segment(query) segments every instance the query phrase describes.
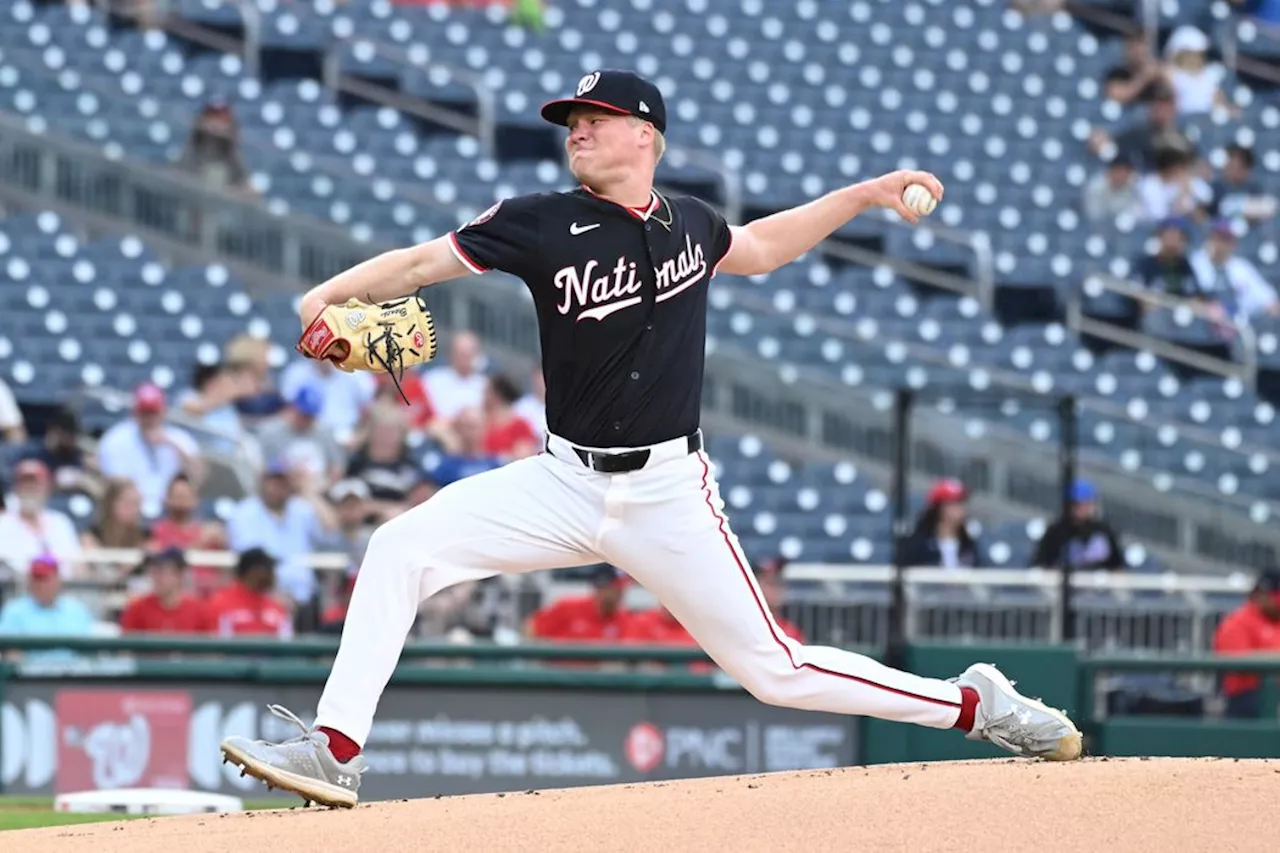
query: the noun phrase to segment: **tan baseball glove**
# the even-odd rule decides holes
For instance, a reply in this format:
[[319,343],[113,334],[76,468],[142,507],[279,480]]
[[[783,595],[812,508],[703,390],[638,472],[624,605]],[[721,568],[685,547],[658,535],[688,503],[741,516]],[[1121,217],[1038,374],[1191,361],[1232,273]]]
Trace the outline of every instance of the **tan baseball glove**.
[[328,360],[346,372],[362,371],[389,373],[398,386],[405,367],[426,363],[437,353],[437,340],[433,319],[423,298],[413,295],[402,299],[373,304],[351,298],[345,304],[327,306],[301,335],[295,348],[309,358]]

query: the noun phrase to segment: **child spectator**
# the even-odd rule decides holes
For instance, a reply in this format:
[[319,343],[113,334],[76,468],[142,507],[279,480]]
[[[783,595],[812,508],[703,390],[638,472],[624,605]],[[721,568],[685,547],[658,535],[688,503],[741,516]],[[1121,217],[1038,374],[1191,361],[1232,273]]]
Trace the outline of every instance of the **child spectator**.
[[1210,46],[1209,37],[1195,26],[1183,25],[1174,30],[1165,46],[1165,58],[1168,63],[1167,76],[1177,100],[1177,108],[1180,115],[1199,115],[1209,113],[1216,107],[1232,108],[1222,88],[1227,76],[1226,68],[1222,64],[1209,62],[1207,56]]

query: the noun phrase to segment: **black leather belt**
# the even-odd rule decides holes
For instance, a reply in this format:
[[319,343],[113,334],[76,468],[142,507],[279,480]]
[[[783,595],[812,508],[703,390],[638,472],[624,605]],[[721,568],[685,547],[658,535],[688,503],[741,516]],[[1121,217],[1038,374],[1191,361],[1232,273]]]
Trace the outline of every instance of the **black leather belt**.
[[[585,449],[575,446],[571,447],[587,468],[602,473],[626,473],[642,469],[648,463],[651,453],[649,448],[617,453],[607,453]],[[686,437],[689,455],[702,450],[702,436],[700,431]]]

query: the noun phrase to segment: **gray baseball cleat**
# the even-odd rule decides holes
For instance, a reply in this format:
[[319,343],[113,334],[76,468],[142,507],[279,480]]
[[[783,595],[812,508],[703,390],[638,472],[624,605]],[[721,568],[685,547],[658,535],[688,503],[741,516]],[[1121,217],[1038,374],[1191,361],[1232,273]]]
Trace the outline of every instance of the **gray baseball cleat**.
[[1017,755],[1056,761],[1068,761],[1078,759],[1082,752],[1082,735],[1064,712],[1048,707],[1039,701],[1025,696],[1016,691],[1011,681],[990,664],[977,663],[951,681],[975,690],[980,698],[973,729],[966,737],[991,742]]
[[297,794],[309,803],[313,801],[332,807],[352,808],[357,804],[359,787],[366,764],[363,756],[357,756],[345,763],[337,761],[330,750],[328,736],[324,733],[306,726],[295,714],[277,704],[267,707],[276,716],[298,726],[303,734],[277,744],[235,736],[222,740],[221,747],[224,759],[242,768],[241,775],[249,775],[262,780],[269,788],[280,788]]

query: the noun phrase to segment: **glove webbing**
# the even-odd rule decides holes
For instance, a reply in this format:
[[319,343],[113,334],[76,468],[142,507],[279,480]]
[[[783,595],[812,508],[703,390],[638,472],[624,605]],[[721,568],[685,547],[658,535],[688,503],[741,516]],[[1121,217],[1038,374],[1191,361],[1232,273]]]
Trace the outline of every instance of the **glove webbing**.
[[[366,333],[365,344],[370,357],[378,362],[390,377],[397,391],[406,405],[411,405],[402,388],[401,381],[404,369],[403,361],[405,348],[399,341],[396,334],[392,331],[394,323],[379,323],[383,330],[382,334],[375,337],[372,332]],[[384,303],[383,307],[392,307],[403,304],[413,297],[408,297],[394,302]],[[420,353],[410,347],[409,352],[416,356]],[[373,301],[369,294],[369,302]]]

